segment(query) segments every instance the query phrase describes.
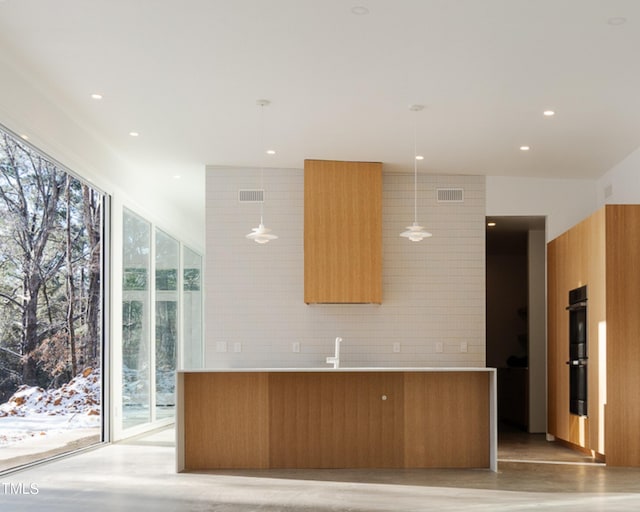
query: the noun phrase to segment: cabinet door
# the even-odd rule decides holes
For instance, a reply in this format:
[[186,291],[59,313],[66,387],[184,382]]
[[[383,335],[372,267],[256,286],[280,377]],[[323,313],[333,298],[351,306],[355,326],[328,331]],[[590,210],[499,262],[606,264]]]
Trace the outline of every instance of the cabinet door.
[[305,260],[304,283],[304,302],[309,303],[381,303],[382,297],[382,163],[305,160],[304,202],[304,256]]
[[405,406],[405,465],[412,468],[427,467],[489,467],[489,374],[485,372],[452,372],[448,373],[428,372],[406,372],[404,386]]
[[269,383],[270,423],[269,430],[270,468],[403,468],[403,375],[399,373],[369,373],[357,372],[319,373],[305,372],[301,373],[271,373]]

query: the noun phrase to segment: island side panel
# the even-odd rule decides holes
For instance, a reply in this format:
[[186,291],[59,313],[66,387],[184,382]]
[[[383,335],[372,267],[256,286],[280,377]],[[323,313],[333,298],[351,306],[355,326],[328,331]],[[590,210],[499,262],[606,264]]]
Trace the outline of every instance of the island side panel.
[[268,374],[260,372],[224,373],[194,373],[184,374],[184,465],[186,470],[233,468],[241,469],[250,468],[267,468],[269,464]]
[[432,467],[467,467],[490,468],[490,376],[488,372],[458,372],[446,373],[406,372],[404,382],[405,466],[409,468]]
[[364,372],[316,373],[271,373],[270,378],[270,456],[271,468],[403,468],[403,377],[401,373]]

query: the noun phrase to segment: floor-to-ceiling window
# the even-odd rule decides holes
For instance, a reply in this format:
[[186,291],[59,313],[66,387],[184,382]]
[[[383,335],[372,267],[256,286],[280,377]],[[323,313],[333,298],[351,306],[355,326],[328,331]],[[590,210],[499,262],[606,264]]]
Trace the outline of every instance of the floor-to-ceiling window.
[[103,370],[103,244],[105,195],[0,126],[0,472],[101,441],[104,414],[102,408]]
[[178,337],[179,270],[179,242],[160,230],[156,228],[155,245],[156,275],[155,298],[155,395],[156,419],[173,417],[175,409],[175,378]]
[[182,328],[184,344],[183,349],[183,367],[187,369],[195,369],[203,367],[203,349],[202,345],[203,333],[203,326],[202,317],[203,313],[202,290],[202,256],[187,247],[183,247],[183,317]]
[[202,257],[182,244],[181,241],[125,207],[123,214],[123,279],[122,302],[122,418],[118,430],[123,437],[138,433],[142,430],[171,423],[175,415],[175,375],[179,362],[179,354],[197,362],[202,360]]
[[123,293],[122,316],[122,420],[124,429],[151,421],[151,391],[151,363],[150,311],[151,297],[150,269],[151,265],[151,224],[129,211],[125,210],[123,218]]

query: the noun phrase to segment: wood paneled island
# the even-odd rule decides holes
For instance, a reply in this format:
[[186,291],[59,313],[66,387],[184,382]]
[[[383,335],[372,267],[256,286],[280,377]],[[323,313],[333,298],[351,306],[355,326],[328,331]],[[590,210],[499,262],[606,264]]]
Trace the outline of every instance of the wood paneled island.
[[484,368],[345,368],[341,369],[233,369],[180,371],[177,380],[177,470],[297,468],[489,468],[497,471],[496,369]]

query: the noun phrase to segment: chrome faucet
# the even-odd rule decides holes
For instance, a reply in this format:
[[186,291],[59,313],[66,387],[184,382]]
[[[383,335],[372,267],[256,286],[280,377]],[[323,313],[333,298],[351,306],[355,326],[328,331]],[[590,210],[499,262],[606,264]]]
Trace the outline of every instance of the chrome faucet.
[[332,357],[327,357],[326,359],[326,363],[329,364],[334,364],[333,369],[337,369],[339,368],[340,358],[340,345],[342,341],[342,337],[336,337],[335,342],[335,355]]

